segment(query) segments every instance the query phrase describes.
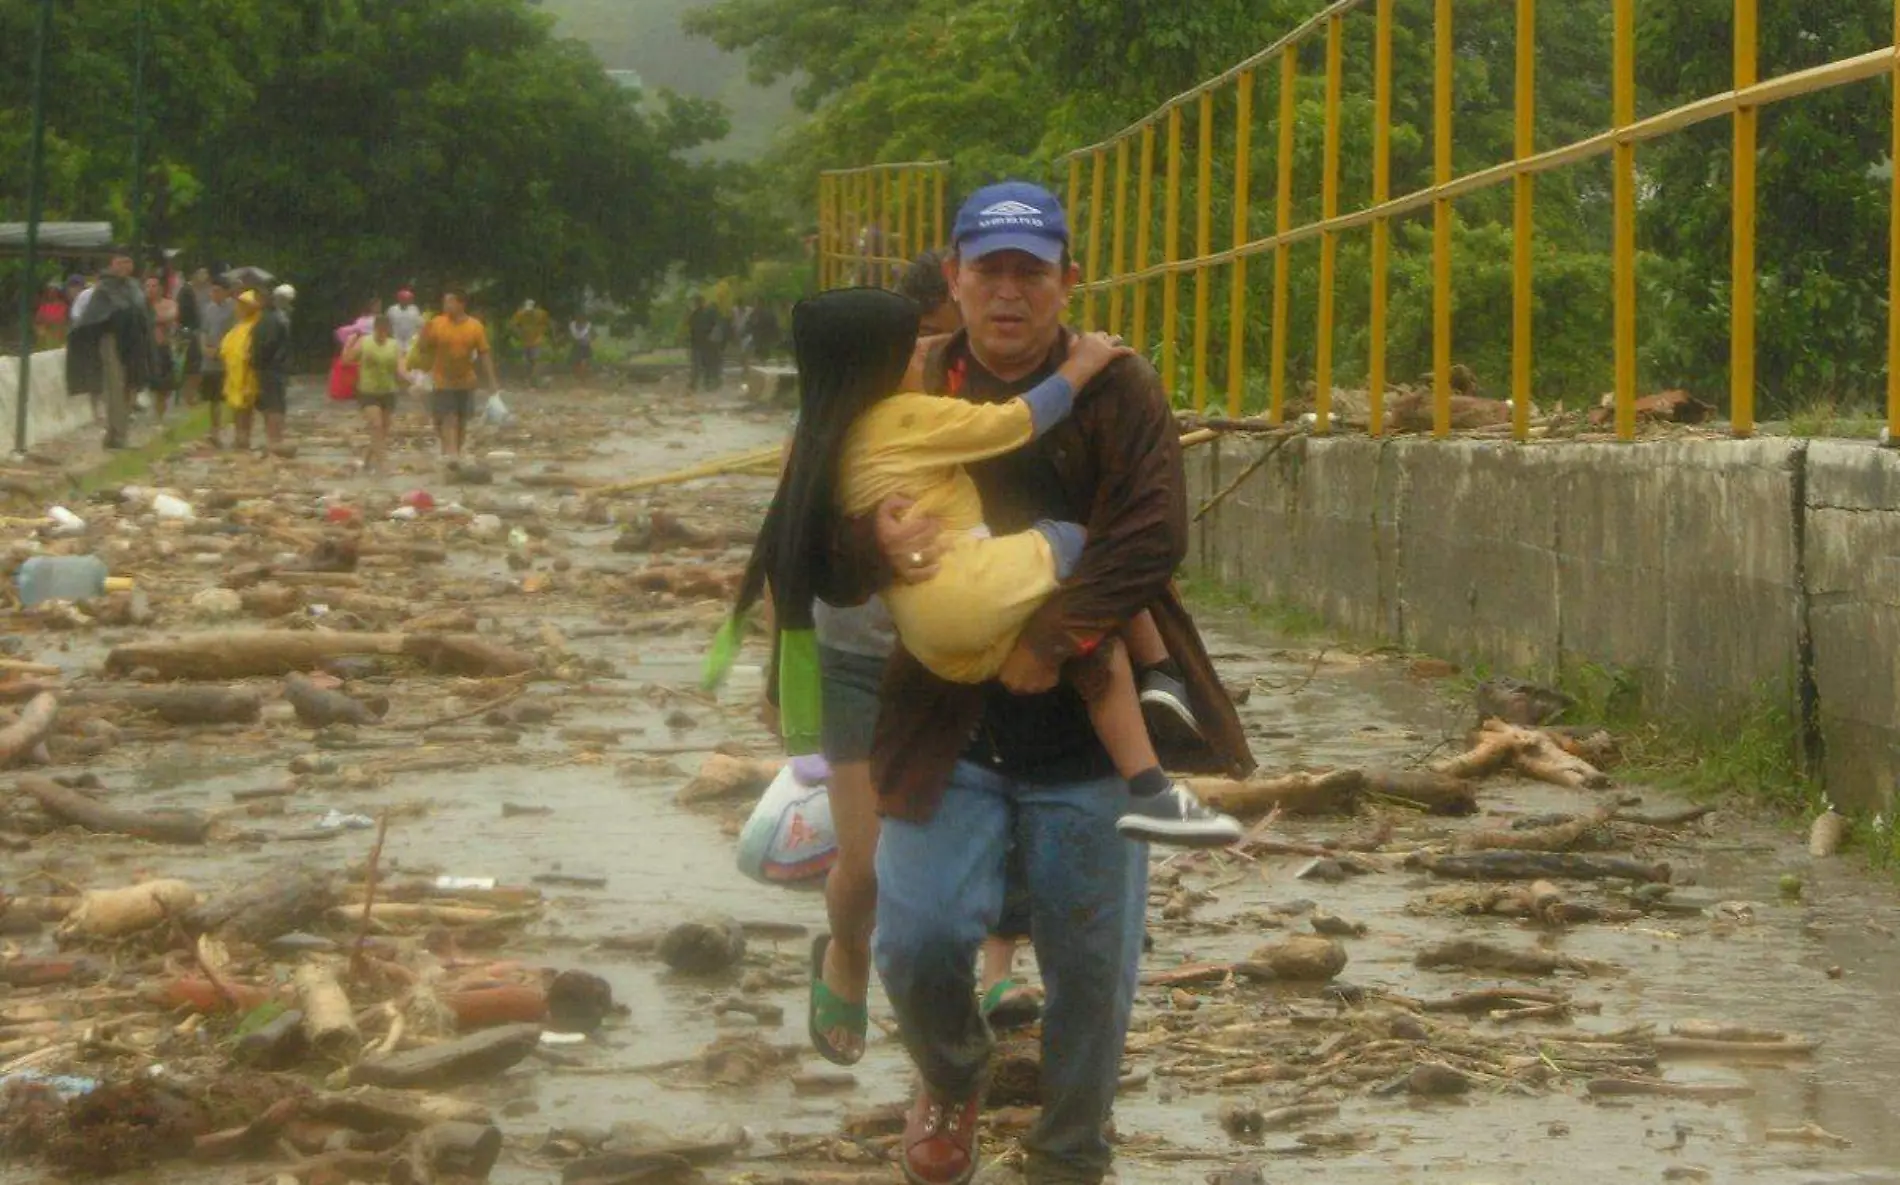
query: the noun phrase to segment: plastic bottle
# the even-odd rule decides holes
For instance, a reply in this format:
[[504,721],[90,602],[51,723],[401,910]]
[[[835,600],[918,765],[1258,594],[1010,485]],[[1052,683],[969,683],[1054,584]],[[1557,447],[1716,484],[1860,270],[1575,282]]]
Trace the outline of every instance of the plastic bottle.
[[64,506],[55,505],[49,509],[47,516],[53,525],[49,533],[58,536],[66,536],[83,534],[87,527],[86,520]]
[[34,556],[22,563],[16,573],[16,583],[23,607],[29,608],[49,600],[79,601],[99,596],[104,590],[109,568],[97,556]]

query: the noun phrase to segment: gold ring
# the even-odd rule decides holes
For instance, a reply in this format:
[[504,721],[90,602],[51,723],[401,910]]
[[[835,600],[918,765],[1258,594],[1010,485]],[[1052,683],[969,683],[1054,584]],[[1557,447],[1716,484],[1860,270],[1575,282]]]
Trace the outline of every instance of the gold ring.
[[925,567],[926,559],[924,553],[920,552],[912,552],[909,557],[910,566],[914,569]]

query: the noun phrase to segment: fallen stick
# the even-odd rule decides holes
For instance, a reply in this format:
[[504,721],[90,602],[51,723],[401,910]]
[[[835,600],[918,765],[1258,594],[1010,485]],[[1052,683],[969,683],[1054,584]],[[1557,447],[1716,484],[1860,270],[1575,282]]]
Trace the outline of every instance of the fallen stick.
[[1657,1037],[1654,1042],[1657,1054],[1691,1057],[1735,1057],[1748,1058],[1771,1057],[1806,1057],[1816,1052],[1821,1044],[1818,1040],[1742,1041],[1716,1040],[1688,1037]]
[[502,1073],[533,1052],[539,1042],[540,1025],[520,1024],[484,1030],[463,1038],[396,1054],[376,1061],[359,1063],[350,1071],[350,1083],[406,1089],[448,1088]]
[[1663,1097],[1705,1102],[1721,1102],[1752,1098],[1756,1092],[1752,1087],[1739,1085],[1687,1084],[1648,1079],[1614,1078],[1607,1077],[1592,1079],[1585,1087],[1591,1097]]
[[1194,793],[1213,809],[1242,817],[1254,817],[1278,809],[1295,816],[1348,815],[1352,813],[1366,784],[1365,774],[1355,770],[1338,770],[1323,774],[1297,773],[1271,778],[1244,781],[1219,778],[1193,778],[1187,780]]
[[1198,522],[1225,501],[1256,472],[1263,467],[1298,433],[1294,432],[1281,436],[1265,449],[1261,455],[1245,467],[1239,475],[1202,505],[1193,516],[1192,521]]
[[321,666],[330,659],[354,656],[409,656],[445,673],[504,676],[536,668],[534,657],[471,636],[404,633],[363,633],[317,630],[251,630],[191,635],[176,639],[130,643],[113,648],[105,660],[105,671],[120,675],[142,669],[154,670],[161,679],[211,680],[257,677],[276,677]]
[[1462,968],[1540,977],[1566,970],[1588,975],[1614,970],[1608,964],[1540,950],[1516,950],[1474,940],[1462,939],[1443,943],[1420,952],[1415,958],[1416,965],[1423,969]]
[[59,698],[50,692],[40,692],[33,697],[22,710],[18,718],[0,730],[0,767],[12,766],[39,748],[52,728],[58,714]]
[[1469,782],[1435,771],[1374,771],[1365,774],[1365,789],[1370,794],[1402,804],[1419,807],[1431,814],[1445,816],[1461,816],[1475,813],[1478,808],[1475,789]]
[[1800,1039],[1778,1030],[1760,1029],[1745,1026],[1695,1019],[1672,1023],[1669,1034],[1677,1037],[1694,1038],[1711,1041],[1742,1042],[1783,1042]]
[[59,665],[14,659],[0,659],[0,672],[6,672],[44,676],[60,676],[63,672]]
[[353,983],[360,979],[363,968],[363,954],[372,923],[380,871],[380,860],[387,834],[390,812],[385,809],[380,813],[376,838],[367,862],[365,888],[361,919],[356,939],[353,945],[350,961],[350,978]]
[[1472,1015],[1486,1014],[1501,1007],[1544,1005],[1569,1006],[1570,996],[1565,993],[1529,988],[1491,988],[1456,994],[1448,998],[1420,1002],[1419,1006],[1424,1012]]
[[311,728],[322,728],[333,724],[374,725],[379,719],[367,705],[339,691],[319,687],[301,673],[293,672],[285,678],[284,697],[292,706],[300,723]]
[[260,945],[283,934],[303,929],[322,916],[336,898],[330,877],[305,866],[292,864],[232,889],[187,912],[182,919],[187,929],[194,933],[213,933],[220,937]]
[[152,715],[167,723],[183,725],[256,722],[261,714],[261,697],[252,689],[216,687],[143,688],[92,687],[68,694],[67,702],[73,706],[103,704]]
[[783,446],[775,444],[665,473],[597,487],[593,493],[604,496],[613,496],[722,475],[735,471],[746,469],[781,456]]
[[59,930],[62,936],[78,935],[97,938],[114,938],[145,929],[190,909],[197,901],[196,891],[182,880],[152,880],[121,888],[86,891]]
[[211,821],[192,811],[134,812],[109,806],[78,791],[69,789],[43,777],[28,775],[19,779],[18,789],[34,798],[45,812],[63,823],[75,824],[93,832],[122,834],[155,842],[202,844],[207,840]]
[[1427,856],[1422,861],[1431,873],[1451,878],[1475,880],[1581,880],[1620,879],[1642,882],[1667,883],[1673,874],[1667,863],[1650,865],[1623,858],[1551,852],[1490,851],[1446,856]]
[[1796,1128],[1771,1128],[1764,1131],[1764,1139],[1773,1142],[1791,1142],[1829,1145],[1838,1148],[1852,1147],[1853,1141],[1810,1122]]
[[1506,829],[1471,832],[1459,837],[1456,843],[1457,850],[1469,852],[1493,850],[1564,852],[1607,823],[1611,817],[1611,811],[1601,810],[1554,826],[1521,830]]
[[1656,814],[1645,814],[1628,811],[1617,811],[1611,816],[1614,821],[1659,828],[1670,828],[1684,826],[1698,821],[1715,812],[1715,806],[1702,805]]

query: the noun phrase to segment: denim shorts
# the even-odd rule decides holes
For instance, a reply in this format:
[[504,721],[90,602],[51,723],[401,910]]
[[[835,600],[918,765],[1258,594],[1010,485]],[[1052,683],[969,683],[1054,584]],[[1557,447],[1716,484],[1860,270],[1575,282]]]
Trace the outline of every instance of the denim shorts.
[[869,760],[878,711],[878,693],[887,659],[879,657],[870,657],[820,646],[822,720],[821,725],[821,745],[827,761],[834,765],[860,763]]

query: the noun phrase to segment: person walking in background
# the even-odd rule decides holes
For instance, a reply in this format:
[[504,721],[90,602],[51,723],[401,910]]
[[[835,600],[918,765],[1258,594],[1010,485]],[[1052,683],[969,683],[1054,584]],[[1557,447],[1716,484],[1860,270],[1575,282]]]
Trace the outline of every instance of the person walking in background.
[[708,303],[703,295],[694,295],[687,323],[692,376],[688,389],[711,392],[719,390],[722,383],[723,318],[716,307]]
[[771,305],[761,302],[752,312],[749,322],[752,356],[759,361],[767,361],[779,351],[781,330],[779,321]]
[[551,323],[550,317],[546,310],[538,307],[534,299],[524,300],[521,308],[510,318],[510,326],[521,349],[527,368],[527,379],[530,390],[537,384],[540,357],[546,342]]
[[200,265],[180,288],[177,297],[180,313],[175,350],[182,355],[182,373],[179,400],[182,407],[192,406],[199,402],[205,361],[202,344],[202,330],[206,308],[210,302],[210,272]]
[[372,319],[370,334],[353,337],[343,350],[343,361],[357,367],[356,398],[371,435],[366,458],[367,471],[377,476],[383,473],[391,420],[399,385],[403,353],[393,337],[390,319],[387,314],[376,314]]
[[266,451],[277,453],[284,447],[284,428],[287,411],[287,386],[291,355],[290,338],[292,313],[296,296],[294,287],[283,283],[272,292],[268,308],[263,309],[252,333],[252,364],[257,372],[256,410],[264,417]]
[[104,420],[104,447],[115,449],[126,447],[132,393],[151,384],[154,358],[152,308],[145,291],[136,279],[135,261],[128,250],[115,250],[107,269],[74,305],[68,342],[67,373],[69,392],[91,395],[95,421]]
[[255,334],[263,318],[264,299],[253,289],[245,289],[233,302],[234,321],[223,335],[219,347],[224,373],[221,386],[224,403],[233,413],[234,447],[243,452],[250,448],[255,410],[260,390],[260,380],[255,361]]
[[178,302],[167,294],[163,272],[146,277],[144,289],[153,320],[152,348],[153,352],[149,387],[152,399],[154,418],[160,421],[164,419],[171,394],[177,387],[177,368],[173,353],[173,341],[178,329],[180,317]]
[[478,363],[486,375],[491,391],[499,391],[489,340],[482,322],[468,314],[463,293],[451,290],[443,295],[443,312],[427,323],[409,352],[408,365],[414,369],[429,369],[433,382],[431,408],[444,461],[453,466],[460,462],[474,393],[478,385]]
[[222,278],[209,281],[207,298],[201,307],[198,343],[203,362],[198,394],[207,406],[209,418],[209,440],[214,448],[222,448],[222,419],[226,405],[224,389],[227,370],[221,348],[236,319],[236,310],[233,304],[229,285]]
[[400,349],[407,353],[425,324],[424,314],[416,303],[413,291],[406,286],[396,292],[396,301],[386,311],[391,323],[392,334]]
[[569,362],[575,377],[584,382],[590,378],[595,330],[585,310],[576,313],[569,326],[569,334],[571,344]]
[[70,309],[58,283],[49,282],[43,288],[35,310],[33,324],[35,349],[46,350],[58,348],[65,343],[70,319]]

